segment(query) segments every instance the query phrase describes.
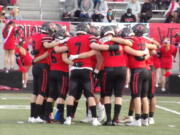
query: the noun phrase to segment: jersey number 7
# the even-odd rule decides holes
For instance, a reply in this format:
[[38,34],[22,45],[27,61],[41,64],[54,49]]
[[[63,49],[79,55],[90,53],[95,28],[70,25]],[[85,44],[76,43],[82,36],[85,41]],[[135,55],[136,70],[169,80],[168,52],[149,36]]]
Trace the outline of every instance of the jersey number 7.
[[76,42],[75,45],[77,47],[77,51],[76,54],[79,54],[80,53],[81,45],[82,45],[81,42]]

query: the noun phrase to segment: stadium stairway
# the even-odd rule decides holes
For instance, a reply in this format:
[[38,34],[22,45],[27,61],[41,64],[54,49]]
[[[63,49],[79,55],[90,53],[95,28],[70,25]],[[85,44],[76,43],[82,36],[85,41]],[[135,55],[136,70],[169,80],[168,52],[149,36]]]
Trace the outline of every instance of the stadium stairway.
[[[17,6],[20,8],[22,16],[24,20],[60,20],[60,17],[62,13],[64,1],[66,0],[32,0],[32,2],[28,0],[18,0]],[[128,0],[124,0],[124,2],[119,2],[109,1],[108,4],[109,8],[112,8],[115,15],[115,18],[117,22],[120,20],[121,15],[125,13]],[[165,10],[153,10],[153,16],[150,22],[162,22],[166,19],[163,16]],[[143,4],[143,0],[140,0],[141,4]]]
[[20,8],[22,16],[24,20],[60,20],[60,1],[58,0],[35,0],[29,1],[31,0],[18,0],[17,5]]

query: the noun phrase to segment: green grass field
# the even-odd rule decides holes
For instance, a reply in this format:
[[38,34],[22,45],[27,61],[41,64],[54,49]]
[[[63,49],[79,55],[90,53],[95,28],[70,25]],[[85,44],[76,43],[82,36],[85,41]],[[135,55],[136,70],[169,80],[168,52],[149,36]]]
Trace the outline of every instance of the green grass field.
[[[30,94],[18,94],[10,93],[6,94],[4,93],[0,93],[0,135],[42,135],[40,134],[47,135],[149,135],[147,134],[156,135],[180,135],[180,97],[157,97],[159,106],[163,107],[176,111],[175,113],[166,111],[161,109],[157,109],[155,116],[156,124],[148,127],[129,127],[125,126],[107,127],[102,126],[94,127],[89,124],[83,124],[78,121],[85,117],[85,100],[81,99],[76,115],[75,119],[75,123],[71,126],[67,126],[58,124],[30,124],[26,122],[29,116],[29,110],[23,106],[28,107],[30,99]],[[123,97],[124,101],[121,113],[121,118],[127,115],[129,100],[128,96]],[[17,109],[11,105],[15,105],[22,108]],[[19,124],[18,121],[25,122]],[[179,114],[174,114],[177,112]],[[9,107],[8,109],[8,105],[10,105]]]

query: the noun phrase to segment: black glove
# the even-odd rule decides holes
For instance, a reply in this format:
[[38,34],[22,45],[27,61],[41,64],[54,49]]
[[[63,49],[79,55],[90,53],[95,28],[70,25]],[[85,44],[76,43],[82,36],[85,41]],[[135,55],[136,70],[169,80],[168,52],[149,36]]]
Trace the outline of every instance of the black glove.
[[161,58],[161,52],[157,52],[157,57],[160,58]]
[[135,56],[135,58],[137,61],[141,61],[145,60],[145,56]]
[[79,62],[77,62],[73,64],[73,66],[78,67],[82,67],[83,65],[83,63]]
[[104,74],[104,71],[102,70],[100,70],[97,76],[98,79],[102,79]]
[[32,55],[36,55],[40,52],[37,50],[32,50],[31,53]]
[[118,51],[119,49],[119,45],[109,45],[109,51]]
[[35,63],[33,59],[32,61],[32,65],[36,64]]
[[104,72],[105,71],[101,70],[97,73],[93,71],[93,75],[95,80],[98,79],[102,79],[103,77]]

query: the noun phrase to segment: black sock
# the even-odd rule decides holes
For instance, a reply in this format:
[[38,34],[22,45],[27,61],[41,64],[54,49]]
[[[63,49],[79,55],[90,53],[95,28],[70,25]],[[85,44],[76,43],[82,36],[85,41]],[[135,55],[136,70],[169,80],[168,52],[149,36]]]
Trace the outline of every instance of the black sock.
[[142,114],[142,119],[144,119],[148,118],[148,114]]
[[64,119],[64,104],[58,104],[57,107],[59,111],[60,117],[59,116],[60,120]]
[[43,105],[37,104],[36,105],[37,117],[43,118],[41,117],[43,117],[42,114]]
[[67,117],[71,117],[72,115],[73,105],[67,105]]
[[32,117],[36,118],[37,117],[36,108],[36,104],[35,103],[31,103],[30,105],[31,109],[31,112],[30,117]]
[[150,112],[149,115],[149,117],[154,117],[154,112]]
[[88,108],[89,110],[88,102],[86,100],[86,117],[88,114]]
[[45,109],[45,120],[50,120],[49,116],[52,111],[52,103],[50,102],[46,102]]
[[111,121],[111,104],[105,104],[105,109],[106,113],[107,121]]
[[114,109],[114,116],[113,121],[115,121],[119,119],[119,115],[121,110],[121,105],[117,104],[115,104]]
[[91,106],[89,107],[91,111],[91,113],[93,118],[97,118],[96,107],[97,106]]
[[45,99],[42,106],[42,110],[41,114],[44,115],[45,113],[45,107],[47,102],[46,101]]
[[74,104],[72,112],[72,119],[75,115],[75,114],[78,104],[78,102],[74,102]]
[[141,115],[139,114],[135,114],[135,120],[139,120],[141,117]]
[[133,116],[134,111],[133,110],[129,110],[128,115],[129,116]]

